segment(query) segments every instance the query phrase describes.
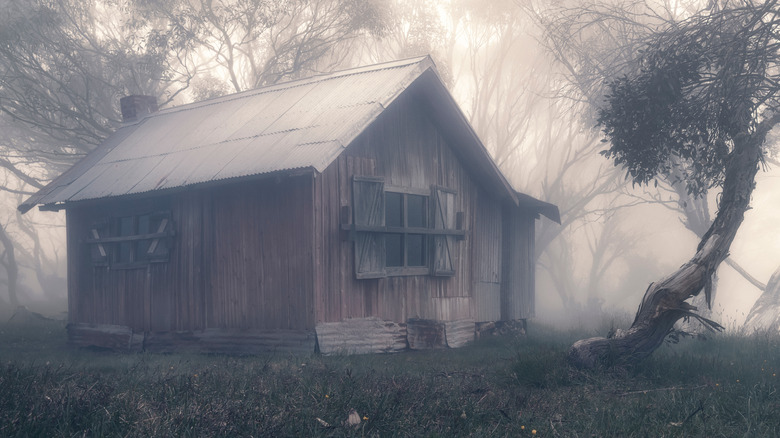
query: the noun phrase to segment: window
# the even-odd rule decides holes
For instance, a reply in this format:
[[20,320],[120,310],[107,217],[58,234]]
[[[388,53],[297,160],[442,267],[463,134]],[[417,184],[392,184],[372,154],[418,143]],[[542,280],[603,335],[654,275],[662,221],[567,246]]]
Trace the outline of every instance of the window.
[[383,179],[371,177],[353,177],[353,224],[345,224],[345,229],[350,231],[355,244],[355,273],[357,278],[378,278],[390,275],[424,275],[449,276],[454,275],[453,260],[456,239],[465,237],[465,233],[457,224],[455,209],[455,192],[441,187],[433,187],[430,191],[396,187],[385,187]]
[[414,230],[428,227],[428,196],[386,191],[385,196],[385,224],[389,232],[385,236],[386,260],[386,267],[390,268],[397,267],[426,267],[428,256],[427,235]]
[[169,213],[165,212],[110,218],[94,224],[87,241],[91,246],[92,261],[95,266],[130,267],[141,267],[151,263],[168,261],[168,257],[170,242],[173,235],[173,228]]

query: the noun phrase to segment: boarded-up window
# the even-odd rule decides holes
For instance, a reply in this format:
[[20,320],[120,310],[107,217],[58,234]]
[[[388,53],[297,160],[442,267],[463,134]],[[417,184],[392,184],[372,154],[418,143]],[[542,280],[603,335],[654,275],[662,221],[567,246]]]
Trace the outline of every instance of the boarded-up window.
[[[159,213],[148,216],[148,228],[145,228],[150,234],[164,237],[158,237],[140,240],[137,242],[138,248],[136,253],[141,260],[152,262],[163,262],[168,261],[171,243],[174,232],[170,214],[166,213]],[[141,235],[143,230],[139,230]]]
[[[114,260],[115,264],[128,264],[133,262],[135,258],[135,255],[133,250],[134,242],[130,240],[117,242],[117,249]],[[130,216],[117,218],[115,221],[116,236],[121,237],[129,237],[137,234],[135,225],[136,217]]]
[[90,249],[92,262],[94,266],[137,267],[144,266],[149,263],[168,261],[169,252],[174,231],[169,212],[157,212],[146,214],[117,217],[101,221],[94,224],[87,239]]
[[100,240],[109,236],[109,220],[105,220],[94,223],[90,230],[90,234],[88,238],[96,242],[90,245],[90,250],[91,260],[94,266],[107,266],[109,263],[109,246],[104,243],[100,243]]

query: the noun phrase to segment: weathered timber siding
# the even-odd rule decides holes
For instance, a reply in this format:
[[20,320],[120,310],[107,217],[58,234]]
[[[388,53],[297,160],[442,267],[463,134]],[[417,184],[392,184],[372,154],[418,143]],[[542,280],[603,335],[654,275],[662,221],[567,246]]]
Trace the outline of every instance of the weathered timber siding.
[[[212,329],[266,330],[313,330],[316,324],[371,317],[402,323],[414,318],[441,321],[484,321],[527,318],[533,315],[533,214],[517,209],[487,190],[449,144],[447,135],[428,118],[428,109],[411,93],[403,94],[322,173],[270,177],[182,191],[161,196],[123,200],[89,201],[68,206],[69,311],[71,323],[129,326],[134,332],[182,332]],[[454,277],[418,275],[357,280],[354,273],[353,244],[340,229],[342,206],[352,207],[352,176],[381,176],[387,185],[430,191],[433,185],[456,191],[454,211],[462,213],[465,240],[455,241],[453,255]],[[106,217],[142,214],[161,210],[170,211],[176,233],[168,262],[134,269],[113,269],[92,266],[88,244],[83,243],[93,223]]]
[[534,237],[535,216],[514,207],[505,207],[503,217],[502,279],[501,290],[501,320],[508,320],[526,319],[534,316],[535,296],[534,292],[535,280]]
[[[382,115],[348,147],[346,151],[316,179],[314,201],[316,246],[315,287],[316,322],[334,322],[349,318],[377,317],[402,323],[411,317],[444,321],[467,319],[476,320],[497,320],[502,316],[500,295],[503,219],[501,202],[475,182],[466,168],[453,151],[439,130],[426,115],[426,111],[412,95],[404,94],[386,109]],[[351,206],[351,181],[353,176],[382,176],[388,185],[429,191],[433,184],[457,191],[455,211],[463,213],[464,227],[467,232],[466,239],[455,243],[454,259],[455,273],[454,277],[435,277],[428,275],[400,276],[357,280],[354,275],[352,242],[344,240],[344,233],[339,231],[341,206]]]
[[214,216],[214,254],[216,259],[211,263],[212,288],[209,327],[224,328],[306,329],[314,329],[314,317],[312,295],[312,220],[311,201],[312,183],[309,175],[270,180],[263,184],[242,185],[237,189],[214,190],[213,208]]
[[478,200],[478,207],[476,211],[476,227],[473,231],[474,249],[474,258],[472,267],[474,271],[475,283],[474,297],[475,303],[475,313],[474,318],[477,322],[492,321],[497,321],[501,319],[501,296],[500,292],[502,277],[502,219],[501,208],[489,198],[481,196]]
[[128,326],[137,331],[162,330],[170,329],[173,317],[170,312],[158,311],[158,309],[168,309],[177,293],[194,294],[198,291],[188,290],[184,284],[175,289],[167,286],[179,280],[170,265],[177,265],[189,257],[182,251],[172,251],[170,262],[154,264],[134,269],[110,269],[104,266],[93,267],[91,260],[89,244],[84,243],[94,222],[110,218],[171,209],[172,219],[184,227],[176,233],[184,233],[188,224],[180,220],[169,197],[160,197],[131,202],[110,201],[98,204],[74,207],[67,210],[69,316],[70,323],[104,324]]
[[[69,265],[69,317],[71,323],[110,324],[130,327],[135,331],[183,331],[215,328],[313,330],[312,274],[311,177],[306,175],[292,178],[271,178],[183,192],[163,197],[95,203],[73,206],[67,210]],[[93,223],[103,218],[146,213],[169,209],[175,230],[169,261],[132,269],[115,269],[92,266],[88,245],[84,241]]]

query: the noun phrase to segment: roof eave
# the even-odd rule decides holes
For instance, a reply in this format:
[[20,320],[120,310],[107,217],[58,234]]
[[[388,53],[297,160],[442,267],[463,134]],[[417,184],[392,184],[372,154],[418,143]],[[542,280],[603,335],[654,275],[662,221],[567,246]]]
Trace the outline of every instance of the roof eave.
[[60,201],[52,202],[46,199],[55,194],[58,189],[66,187],[70,184],[84,172],[85,168],[91,167],[115,147],[142,123],[136,125],[122,126],[104,141],[75,164],[51,181],[37,192],[29,197],[16,208],[23,214],[27,212],[37,205],[60,204]]
[[[39,211],[55,211],[66,210],[74,207],[99,203],[108,200],[115,200],[119,199],[132,200],[162,196],[167,196],[185,191],[206,189],[224,186],[241,182],[263,180],[272,178],[287,177],[297,177],[305,175],[311,175],[316,176],[322,173],[317,168],[313,167],[303,167],[292,169],[284,169],[276,171],[225,179],[215,180],[156,190],[142,192],[130,193],[108,197],[89,198],[60,202],[54,202],[39,205]],[[25,212],[35,206],[31,205]]]
[[536,214],[540,214],[561,225],[560,213],[558,207],[555,205],[535,198],[529,195],[519,192],[515,192],[518,200],[518,207],[523,207],[533,210]]

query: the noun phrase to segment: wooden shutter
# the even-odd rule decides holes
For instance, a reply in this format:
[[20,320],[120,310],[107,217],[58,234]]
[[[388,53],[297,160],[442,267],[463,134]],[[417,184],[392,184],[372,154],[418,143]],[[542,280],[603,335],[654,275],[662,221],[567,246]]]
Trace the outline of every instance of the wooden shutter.
[[[382,178],[362,177],[355,176],[352,184],[353,206],[353,225],[360,226],[385,227],[385,205],[384,182]],[[383,233],[371,232],[356,232],[354,241],[355,273],[357,279],[378,278],[386,276],[385,265],[385,239]]]
[[[433,207],[433,224],[435,229],[443,229],[454,230],[456,225],[455,200],[455,192],[441,187],[435,187],[432,189]],[[455,272],[454,266],[455,236],[449,235],[433,235],[433,258],[431,268],[431,274],[435,276],[453,276]]]
[[[90,253],[92,264],[95,266],[107,266],[109,263],[109,245],[102,243],[90,243]],[[88,238],[90,240],[95,240],[108,237],[109,224],[108,221],[101,221],[93,224],[90,230]]]

